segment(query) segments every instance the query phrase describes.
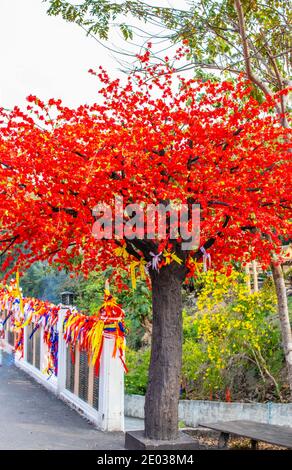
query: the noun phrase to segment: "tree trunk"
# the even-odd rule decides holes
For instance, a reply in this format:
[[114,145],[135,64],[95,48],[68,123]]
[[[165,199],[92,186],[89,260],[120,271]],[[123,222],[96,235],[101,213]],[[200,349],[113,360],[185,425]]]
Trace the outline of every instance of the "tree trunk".
[[253,279],[253,290],[254,292],[258,292],[258,277],[257,264],[256,260],[254,260],[252,261]]
[[248,293],[251,294],[251,287],[250,270],[250,265],[248,262],[245,266],[245,270],[246,278]]
[[290,389],[290,394],[292,398],[292,338],[291,327],[289,318],[288,305],[285,285],[283,273],[282,269],[280,265],[273,262],[271,266],[272,268],[273,277],[276,290],[277,297],[278,303],[278,311],[280,323],[284,353],[285,357],[288,376],[288,381]]
[[149,373],[149,381],[145,403],[145,433],[148,438],[153,439],[167,440],[174,439],[178,436],[178,406],[180,387],[182,356],[182,303],[181,292],[182,282],[185,275],[185,269],[173,263],[157,272],[151,271],[153,316],[151,357]]

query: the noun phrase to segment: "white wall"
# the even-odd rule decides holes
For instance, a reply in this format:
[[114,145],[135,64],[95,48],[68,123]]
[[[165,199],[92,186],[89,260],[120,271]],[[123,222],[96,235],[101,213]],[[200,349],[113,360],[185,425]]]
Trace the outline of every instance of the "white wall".
[[[218,421],[245,420],[292,427],[292,403],[285,404],[275,403],[232,403],[211,401],[189,400],[181,400],[179,403],[179,419],[184,422],[186,426],[196,427],[200,424],[212,423]],[[131,417],[144,419],[144,409],[145,397],[137,395],[125,395],[125,415]]]

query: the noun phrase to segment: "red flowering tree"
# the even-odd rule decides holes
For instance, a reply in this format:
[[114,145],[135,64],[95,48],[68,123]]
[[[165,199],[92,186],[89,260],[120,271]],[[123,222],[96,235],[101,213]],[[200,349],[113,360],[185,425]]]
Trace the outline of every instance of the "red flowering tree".
[[[111,265],[118,271],[124,269],[144,275],[144,267],[147,263],[153,297],[153,332],[151,361],[145,409],[145,433],[149,438],[169,439],[177,436],[182,342],[181,287],[186,278],[192,275],[196,262],[212,260],[213,266],[220,267],[233,260],[249,260],[256,257],[265,265],[270,264],[273,254],[280,254],[280,237],[288,237],[288,219],[291,215],[291,195],[288,178],[292,168],[288,157],[287,130],[282,128],[270,112],[275,104],[271,96],[261,106],[252,96],[252,86],[244,81],[215,83],[177,78],[169,67],[149,66],[148,53],[141,58],[148,75],[130,77],[124,86],[117,80],[112,81],[102,69],[97,76],[102,84],[100,103],[70,109],[62,105],[61,101],[52,99],[46,103],[30,95],[26,113],[17,108],[9,112],[1,109],[0,151],[1,219],[1,252],[6,255],[2,268],[12,270],[15,266],[26,267],[37,260],[48,260],[84,273]],[[183,251],[181,233],[174,236],[168,223],[165,237],[147,237],[146,226],[131,239],[119,236],[98,240],[93,235],[94,209],[100,202],[114,209],[114,196],[122,196],[124,206],[133,202],[146,210],[149,204],[199,204],[201,216],[200,245]]]

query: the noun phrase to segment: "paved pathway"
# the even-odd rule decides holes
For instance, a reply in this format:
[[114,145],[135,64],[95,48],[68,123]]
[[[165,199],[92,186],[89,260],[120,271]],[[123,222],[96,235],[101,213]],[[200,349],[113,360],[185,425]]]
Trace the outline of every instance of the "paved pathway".
[[[0,369],[0,450],[23,449],[97,449],[102,450],[123,449],[124,437],[123,432],[105,433],[97,430],[76,412],[19,369],[13,365],[11,356],[4,355],[3,365]],[[139,423],[130,420],[128,428],[140,427]]]

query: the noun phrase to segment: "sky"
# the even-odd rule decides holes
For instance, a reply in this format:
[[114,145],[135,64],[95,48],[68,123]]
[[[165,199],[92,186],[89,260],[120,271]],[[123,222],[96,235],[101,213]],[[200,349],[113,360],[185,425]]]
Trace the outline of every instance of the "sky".
[[[0,106],[10,108],[16,105],[23,107],[25,103],[25,98],[30,94],[36,95],[44,100],[51,98],[61,98],[66,106],[76,106],[82,103],[93,103],[97,98],[98,84],[96,78],[87,73],[89,69],[97,69],[100,64],[109,71],[111,76],[116,77],[122,75],[119,63],[112,53],[99,44],[92,37],[87,37],[85,32],[77,25],[65,22],[61,17],[49,17],[46,12],[48,5],[40,0],[0,0],[0,53],[1,63],[0,86]],[[186,3],[184,0],[162,0],[162,2],[178,7],[185,7]],[[120,37],[116,36],[111,39],[117,43]]]

